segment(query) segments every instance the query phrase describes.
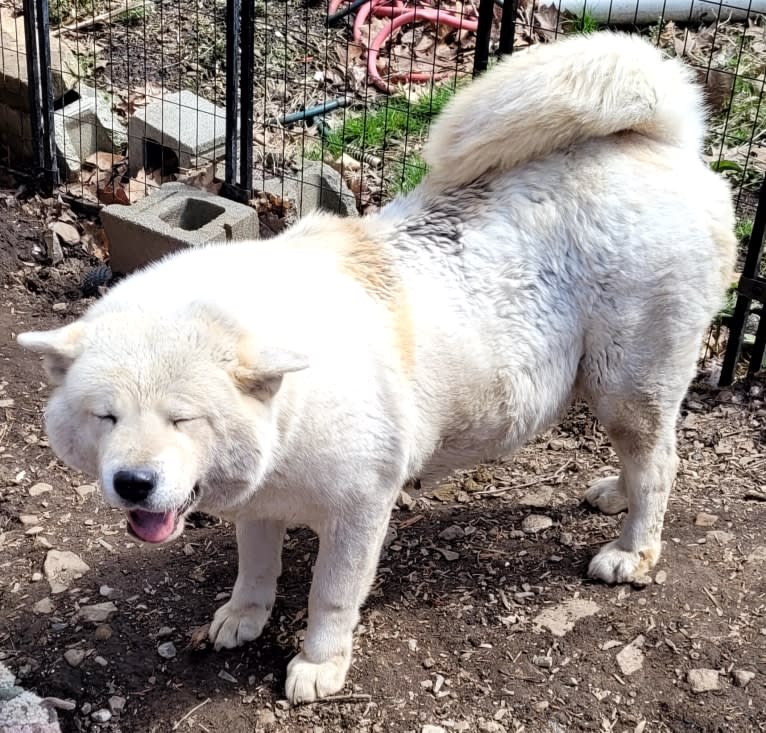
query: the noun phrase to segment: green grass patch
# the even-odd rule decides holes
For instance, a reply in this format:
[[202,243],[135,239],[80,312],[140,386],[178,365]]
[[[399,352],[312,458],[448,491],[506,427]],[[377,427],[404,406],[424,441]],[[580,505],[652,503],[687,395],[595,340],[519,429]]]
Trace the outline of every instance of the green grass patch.
[[386,99],[382,105],[356,113],[347,113],[341,124],[325,129],[321,147],[306,150],[305,157],[309,159],[321,159],[326,152],[336,159],[346,152],[357,158],[369,153],[383,160],[383,172],[385,191],[390,195],[407,193],[416,187],[426,173],[427,167],[420,154],[421,149],[430,123],[443,109],[456,92],[456,84],[448,83],[433,86],[430,91],[411,102],[407,98],[394,96]]
[[588,34],[593,33],[600,30],[600,25],[589,12],[584,11],[582,15],[576,15],[570,20],[564,22],[566,31],[571,33]]

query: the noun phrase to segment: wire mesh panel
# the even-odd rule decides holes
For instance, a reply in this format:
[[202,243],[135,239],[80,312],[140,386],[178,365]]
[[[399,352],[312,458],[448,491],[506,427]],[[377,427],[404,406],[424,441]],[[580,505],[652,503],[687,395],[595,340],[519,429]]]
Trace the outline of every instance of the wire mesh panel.
[[[368,213],[415,187],[426,172],[421,152],[430,123],[460,86],[494,63],[499,56],[567,35],[614,27],[647,36],[668,54],[682,58],[695,69],[704,87],[710,115],[704,159],[732,183],[743,249],[752,227],[758,191],[766,169],[766,25],[764,0],[587,0],[324,0],[24,0],[31,13],[21,13],[20,0],[0,0],[4,79],[27,70],[23,25],[31,26],[34,58],[44,58],[46,40],[50,51],[51,84],[47,94],[36,81],[40,110],[34,116],[24,101],[0,108],[5,163],[30,157],[46,173],[60,172],[64,192],[97,205],[135,204],[165,182],[178,180],[249,203],[259,211],[262,237],[272,235],[306,211],[319,206],[349,215]],[[712,330],[706,354],[717,359],[726,343],[726,328]],[[733,294],[717,325],[725,325],[734,308]],[[492,113],[492,99],[476,115]],[[33,148],[42,135],[48,147]]]

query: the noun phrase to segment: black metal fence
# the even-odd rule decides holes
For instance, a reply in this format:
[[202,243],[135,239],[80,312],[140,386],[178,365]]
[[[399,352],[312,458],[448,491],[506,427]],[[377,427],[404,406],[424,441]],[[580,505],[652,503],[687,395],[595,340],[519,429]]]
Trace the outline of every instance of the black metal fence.
[[736,197],[744,278],[722,316],[707,345],[707,357],[723,362],[722,379],[732,379],[742,353],[750,354],[751,369],[760,368],[766,318],[759,318],[762,287],[763,181],[766,170],[766,0],[409,0],[47,0],[0,0],[0,49],[4,60],[0,85],[0,141],[6,166],[27,169],[61,192],[99,207],[110,203],[132,204],[166,181],[179,179],[255,206],[261,215],[263,236],[276,232],[307,206],[321,205],[364,214],[414,186],[426,170],[419,152],[429,124],[460,83],[487,68],[498,57],[534,43],[554,42],[560,35],[614,26],[640,33],[697,69],[711,112],[705,156],[711,166],[731,181]]

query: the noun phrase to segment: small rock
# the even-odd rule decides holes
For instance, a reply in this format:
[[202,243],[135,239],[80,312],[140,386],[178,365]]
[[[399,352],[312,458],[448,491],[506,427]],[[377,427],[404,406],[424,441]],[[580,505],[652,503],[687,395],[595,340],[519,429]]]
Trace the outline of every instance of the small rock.
[[553,607],[544,609],[533,621],[533,626],[538,630],[545,627],[555,636],[563,636],[572,629],[577,621],[597,613],[601,609],[595,602],[578,598],[572,598],[564,601]]
[[0,399],[0,409],[9,408],[13,407],[16,401],[12,398],[6,398],[4,399]]
[[443,727],[437,725],[427,724],[422,726],[421,733],[447,733]]
[[105,602],[91,605],[82,606],[74,617],[76,621],[99,624],[105,621],[118,610],[116,606],[112,601]]
[[50,597],[45,597],[34,604],[33,609],[34,613],[41,614],[49,614],[53,612],[54,608]]
[[127,701],[125,697],[119,696],[113,696],[108,699],[109,708],[113,714],[120,714],[124,709]]
[[644,655],[641,649],[644,643],[644,636],[639,636],[633,641],[624,647],[616,656],[616,661],[623,675],[629,676],[642,669],[644,660]]
[[102,656],[95,656],[94,658],[94,662],[99,665],[99,666],[104,667],[108,666],[108,661]]
[[654,580],[656,584],[660,585],[664,585],[667,579],[667,574],[665,570],[661,570],[656,573]]
[[543,515],[531,514],[524,519],[521,526],[522,530],[526,533],[537,533],[545,530],[549,528],[553,525],[553,521],[550,517]]
[[465,537],[465,533],[462,527],[458,525],[451,525],[439,533],[440,538],[446,541],[453,541]]
[[159,656],[165,659],[171,659],[175,657],[177,653],[175,646],[173,642],[165,642],[157,646],[157,652]]
[[601,645],[600,648],[605,651],[614,648],[622,646],[622,642],[615,640],[608,640]]
[[45,483],[39,483],[32,486],[29,490],[30,496],[35,497],[39,496],[52,490],[53,487],[49,484]]
[[157,633],[157,638],[163,638],[169,636],[171,636],[174,630],[173,628],[166,626],[162,626]]
[[101,585],[99,589],[99,594],[103,597],[110,599],[118,595],[117,591],[107,585]]
[[539,667],[548,669],[552,667],[552,659],[547,656],[534,656],[532,660],[533,664]]
[[755,673],[751,671],[743,670],[734,670],[732,674],[736,685],[739,687],[744,688],[754,679]]
[[62,221],[56,221],[49,225],[49,228],[57,234],[66,244],[71,245],[78,244],[80,241],[80,235],[76,227],[69,223]]
[[221,670],[218,674],[219,678],[224,680],[233,684],[237,684],[236,678],[225,670]]
[[96,491],[96,486],[89,484],[85,484],[74,489],[77,494],[83,499]]
[[106,624],[102,624],[97,626],[94,632],[94,636],[96,640],[100,641],[104,641],[110,639],[113,633],[112,628]]
[[37,515],[23,514],[19,516],[19,520],[23,525],[28,526],[35,525],[39,523],[39,518]]
[[264,726],[272,725],[276,723],[276,717],[273,711],[266,708],[261,710],[257,714],[257,721],[259,727],[266,727]]
[[107,709],[103,708],[95,711],[91,713],[91,717],[95,722],[100,723],[105,723],[109,721],[112,717],[112,713]]
[[50,549],[46,555],[43,571],[50,584],[52,593],[56,594],[66,591],[73,581],[82,577],[90,568],[79,556],[70,551],[61,551]]
[[718,521],[718,517],[719,516],[703,512],[701,512],[696,515],[694,524],[697,526],[706,527],[711,527]]
[[422,664],[425,669],[430,669],[434,667],[436,663],[434,659],[429,656],[424,660]]
[[405,490],[401,490],[397,498],[396,504],[401,508],[408,510],[412,510],[415,506],[415,500]]
[[522,505],[536,508],[543,508],[549,506],[551,502],[553,494],[553,487],[545,486],[534,491],[526,493],[521,497],[520,502]]
[[43,579],[43,575],[42,574],[38,572],[34,572],[31,576],[31,582],[38,582]]
[[80,666],[83,661],[85,657],[85,652],[80,649],[74,648],[66,651],[63,656],[65,660],[71,667],[76,668]]
[[722,545],[730,543],[735,539],[734,535],[728,532],[720,530],[714,530],[706,532],[706,540],[709,542],[716,542]]
[[543,701],[539,701],[534,704],[533,707],[537,712],[542,712],[546,710],[549,706],[549,702],[544,700]]
[[700,693],[712,691],[719,689],[719,674],[717,670],[699,668],[701,669],[693,669],[688,671],[687,679],[690,685],[692,692],[696,693]]
[[86,702],[81,705],[81,710],[84,715],[88,715],[92,710],[92,706],[90,703]]
[[746,561],[749,563],[762,562],[766,561],[766,546],[758,546],[747,556]]
[[66,302],[59,302],[52,305],[52,311],[57,312],[63,312],[67,310],[68,306]]
[[438,548],[438,550],[448,562],[452,562],[459,559],[460,556],[459,553],[446,549]]

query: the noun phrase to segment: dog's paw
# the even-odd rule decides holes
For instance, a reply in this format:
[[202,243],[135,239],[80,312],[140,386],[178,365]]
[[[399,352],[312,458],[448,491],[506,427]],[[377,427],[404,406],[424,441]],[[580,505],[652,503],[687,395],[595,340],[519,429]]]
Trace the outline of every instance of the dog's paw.
[[300,653],[292,659],[288,666],[286,684],[286,697],[293,704],[312,702],[317,699],[331,695],[342,689],[350,663],[350,658],[345,655],[338,655],[323,663],[312,663],[305,658],[304,654]]
[[659,557],[659,549],[648,548],[640,551],[623,550],[619,545],[619,539],[605,545],[591,561],[588,572],[589,577],[611,584],[638,582],[645,578]]
[[271,612],[262,605],[241,605],[230,600],[216,611],[209,630],[209,637],[216,651],[225,648],[234,648],[259,637]]
[[601,511],[606,514],[616,514],[628,510],[628,502],[627,497],[620,487],[618,477],[614,476],[613,477],[603,478],[592,483],[583,496],[587,502]]

